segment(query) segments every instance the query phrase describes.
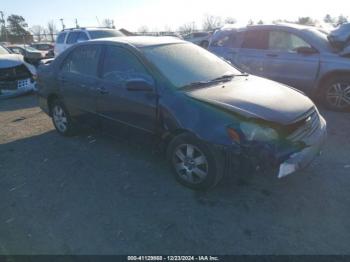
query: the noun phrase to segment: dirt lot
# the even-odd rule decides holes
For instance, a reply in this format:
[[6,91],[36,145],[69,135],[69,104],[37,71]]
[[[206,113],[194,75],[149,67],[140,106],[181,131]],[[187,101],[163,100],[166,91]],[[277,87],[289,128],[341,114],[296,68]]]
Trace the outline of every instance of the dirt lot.
[[157,254],[161,253],[176,254],[200,253],[213,254],[350,254],[350,114],[323,112],[329,124],[329,137],[323,155],[304,171],[282,180],[270,176],[252,175],[237,182],[231,178],[211,192],[205,194],[192,192],[176,183],[161,155],[152,153],[151,148],[119,139],[103,136],[100,131],[89,132],[73,138],[63,138],[55,132],[49,118],[37,106],[35,97],[29,96],[0,102],[0,254]]

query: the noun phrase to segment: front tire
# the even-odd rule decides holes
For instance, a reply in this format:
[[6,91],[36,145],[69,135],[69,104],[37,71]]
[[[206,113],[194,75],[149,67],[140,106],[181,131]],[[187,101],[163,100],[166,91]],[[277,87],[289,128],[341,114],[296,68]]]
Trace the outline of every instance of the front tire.
[[196,190],[207,190],[217,185],[223,176],[223,158],[218,150],[215,150],[210,146],[190,134],[186,133],[174,138],[168,147],[167,154],[168,161],[170,164],[175,177],[178,182],[187,187]]
[[75,127],[74,127],[72,119],[68,111],[64,105],[60,100],[54,100],[51,105],[51,109],[52,119],[54,125],[58,133],[64,136],[71,136],[75,134]]
[[325,107],[331,110],[338,111],[350,111],[350,76],[339,76],[331,79],[326,82],[323,87],[322,92],[322,101]]

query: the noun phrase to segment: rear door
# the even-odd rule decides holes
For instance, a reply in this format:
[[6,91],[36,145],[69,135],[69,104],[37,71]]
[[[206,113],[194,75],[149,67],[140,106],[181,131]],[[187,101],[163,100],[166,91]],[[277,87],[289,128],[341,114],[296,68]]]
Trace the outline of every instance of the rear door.
[[55,46],[54,49],[55,56],[57,56],[65,50],[65,41],[67,36],[67,32],[63,32],[61,33],[60,33],[56,40]]
[[268,45],[268,31],[264,29],[256,30],[258,29],[249,29],[244,32],[244,35],[241,47],[239,50],[238,54],[233,54],[235,55],[234,64],[243,71],[254,75],[263,76],[265,75],[264,65],[264,61],[266,56]]
[[133,53],[127,49],[119,46],[107,45],[105,49],[104,59],[100,76],[101,80],[99,88],[100,92],[97,102],[97,110],[99,115],[106,119],[125,124],[151,133],[155,132],[156,124],[156,119],[157,99],[156,90],[150,91],[129,91],[126,87],[127,82],[134,79],[142,79],[150,83],[154,86],[154,81],[152,76],[138,57]]
[[319,69],[320,55],[315,48],[315,53],[303,54],[296,51],[301,47],[311,48],[313,47],[299,36],[293,33],[280,30],[273,30],[269,32],[269,44],[268,53],[266,54],[265,69],[265,76],[271,79],[305,91],[313,86],[315,80]]
[[97,113],[96,112],[96,89],[99,80],[97,76],[97,71],[101,53],[101,46],[97,44],[93,45],[86,45],[80,46],[72,50],[61,65],[58,75],[58,82],[64,102],[71,112],[76,116],[85,116]]

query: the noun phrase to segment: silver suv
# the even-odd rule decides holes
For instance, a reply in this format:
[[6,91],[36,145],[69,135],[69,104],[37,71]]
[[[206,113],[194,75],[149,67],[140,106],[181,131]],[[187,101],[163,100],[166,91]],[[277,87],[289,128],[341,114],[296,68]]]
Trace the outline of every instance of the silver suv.
[[69,47],[77,43],[87,41],[93,39],[124,36],[125,35],[118,30],[109,28],[69,28],[71,29],[66,29],[60,32],[56,40],[54,51],[55,56],[58,55]]
[[280,25],[259,25],[240,28],[231,28],[219,30],[213,36],[209,48],[209,50],[231,62],[242,71],[274,80],[288,85],[294,87],[303,91],[315,99],[319,99],[324,105],[330,109],[341,111],[345,111],[350,110],[350,53],[347,48],[340,49],[332,43],[332,38],[321,30],[311,27],[289,24],[282,24]]

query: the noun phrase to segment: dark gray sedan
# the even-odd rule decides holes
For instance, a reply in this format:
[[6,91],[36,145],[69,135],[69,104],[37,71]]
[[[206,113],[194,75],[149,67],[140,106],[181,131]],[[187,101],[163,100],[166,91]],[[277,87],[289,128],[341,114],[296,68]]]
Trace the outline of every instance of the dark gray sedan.
[[299,89],[303,91],[313,98],[321,100],[328,108],[335,110],[340,110],[345,111],[350,110],[350,51],[340,50],[332,45],[328,38],[327,34],[316,28],[298,25],[286,24],[280,25],[262,25],[250,26],[242,28],[228,28],[217,31],[214,35],[210,44],[209,50],[218,55],[230,61],[237,67],[246,72],[271,79]]
[[276,171],[276,176],[283,177],[307,166],[319,152],[326,136],[326,123],[311,100],[300,92],[269,80],[243,74],[228,63],[202,48],[190,43],[171,37],[121,37],[85,42],[71,47],[55,59],[51,64],[39,67],[38,91],[41,108],[53,119],[53,123],[59,133],[66,136],[74,134],[78,123],[89,123],[97,121],[111,131],[127,126],[132,130],[137,130],[156,138],[164,147],[168,159],[177,180],[184,185],[194,189],[207,189],[217,184],[225,172],[233,174],[239,170],[240,165],[247,161],[253,170],[265,168]]

